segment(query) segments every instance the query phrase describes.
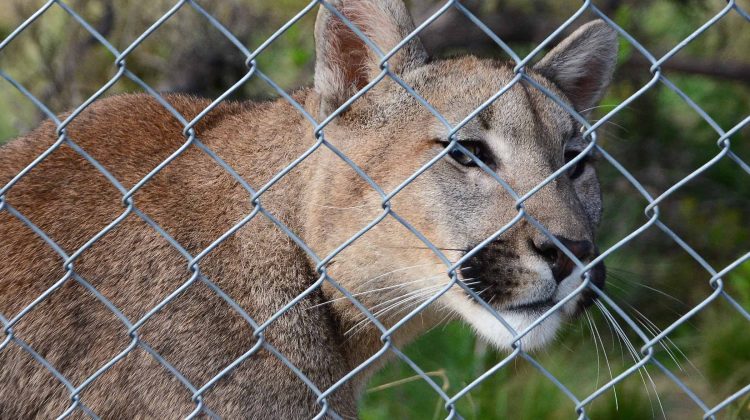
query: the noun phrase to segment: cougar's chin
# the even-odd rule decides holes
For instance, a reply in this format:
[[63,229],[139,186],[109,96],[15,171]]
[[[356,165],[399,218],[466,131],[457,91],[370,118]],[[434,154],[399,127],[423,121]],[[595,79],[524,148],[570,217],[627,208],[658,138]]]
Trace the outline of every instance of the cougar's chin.
[[[513,350],[514,336],[506,326],[484,307],[473,301],[456,295],[445,294],[445,303],[476,331],[478,335],[501,350]],[[518,333],[523,331],[540,317],[548,309],[555,304],[551,301],[520,305],[509,309],[496,309],[497,312],[509,326]],[[554,338],[560,326],[564,316],[556,312],[551,314],[523,336],[520,340],[523,350],[531,350],[541,348]]]
[[[552,290],[539,289],[537,296],[527,296],[525,301],[510,304],[503,307],[495,307],[496,311],[511,328],[518,334],[524,334],[520,340],[523,350],[533,350],[542,347],[553,340],[563,320],[576,317],[587,306],[591,304],[592,299],[588,293],[579,293],[568,299],[581,284],[580,270],[576,268]],[[487,309],[475,301],[464,296],[446,294],[445,303],[453,310],[461,316],[465,322],[472,326],[479,335],[500,349],[513,350],[513,343],[517,341],[511,331]],[[538,321],[547,311],[565,299],[566,301],[542,321]],[[533,324],[536,324],[527,333],[526,329]],[[553,279],[545,279],[548,284]]]

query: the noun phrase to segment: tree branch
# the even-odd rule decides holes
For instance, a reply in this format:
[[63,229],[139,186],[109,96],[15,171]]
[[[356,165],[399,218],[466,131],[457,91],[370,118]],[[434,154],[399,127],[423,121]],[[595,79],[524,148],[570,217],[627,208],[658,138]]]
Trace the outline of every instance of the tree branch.
[[[440,55],[460,50],[488,52],[497,50],[497,45],[485,33],[453,7],[420,33],[423,44],[431,55]],[[464,1],[463,5],[480,17],[484,24],[505,42],[538,44],[557,28],[559,23],[543,16],[526,13],[506,6],[501,12],[480,13],[478,1]],[[678,57],[666,61],[662,66],[664,70],[681,73],[702,75],[735,81],[750,82],[750,63],[717,59],[706,59],[694,57]],[[622,66],[636,70],[648,69],[652,64],[639,54],[635,54]],[[422,22],[437,12],[442,3],[419,13],[416,22]],[[607,8],[616,8],[619,1],[611,0],[607,4]]]

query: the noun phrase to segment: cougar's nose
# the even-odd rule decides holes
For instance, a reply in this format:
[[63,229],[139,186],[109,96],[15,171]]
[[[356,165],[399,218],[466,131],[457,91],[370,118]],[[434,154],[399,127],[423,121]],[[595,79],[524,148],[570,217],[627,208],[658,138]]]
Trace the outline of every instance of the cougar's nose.
[[[547,261],[550,266],[554,279],[559,283],[564,279],[569,276],[575,267],[575,263],[549,239],[545,238],[539,241],[533,241],[533,245],[536,251]],[[573,241],[556,235],[556,239],[575,255],[579,260],[584,262],[596,254],[596,249],[593,243],[587,240]]]

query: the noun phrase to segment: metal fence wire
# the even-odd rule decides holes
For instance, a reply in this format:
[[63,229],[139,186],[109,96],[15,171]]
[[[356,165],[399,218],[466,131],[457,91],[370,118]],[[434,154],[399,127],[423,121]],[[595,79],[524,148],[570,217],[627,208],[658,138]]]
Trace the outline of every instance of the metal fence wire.
[[[750,251],[725,267],[714,267],[659,219],[659,205],[686,184],[721,161],[732,161],[750,176],[750,165],[733,152],[730,138],[750,123],[750,116],[726,131],[661,71],[663,64],[726,15],[735,13],[750,22],[750,14],[732,0],[718,13],[661,57],[656,57],[589,0],[525,57],[519,55],[458,0],[449,0],[390,51],[383,51],[329,2],[322,0],[311,1],[256,49],[249,48],[195,0],[180,0],[126,48],[118,50],[74,9],[63,0],[49,0],[0,43],[0,53],[38,19],[53,8],[61,8],[113,55],[116,74],[95,93],[62,120],[24,86],[0,68],[0,76],[14,87],[56,125],[58,138],[55,143],[0,189],[0,211],[22,222],[61,257],[66,274],[19,313],[0,314],[3,331],[0,352],[14,346],[24,350],[66,387],[70,395],[70,405],[59,417],[65,418],[78,411],[94,419],[98,416],[86,404],[83,391],[136,348],[148,353],[174,376],[192,395],[195,411],[185,414],[189,419],[200,415],[217,416],[204,402],[203,394],[239,365],[263,348],[273,354],[302,380],[315,394],[320,407],[319,417],[340,417],[328,404],[328,396],[389,351],[405,362],[443,400],[446,418],[461,418],[455,404],[480,383],[518,359],[525,359],[575,403],[575,416],[586,418],[587,408],[592,401],[648,364],[665,374],[704,414],[704,418],[714,418],[726,407],[750,392],[750,383],[727,396],[716,405],[710,405],[655,357],[655,353],[672,332],[717,300],[724,299],[743,317],[750,321],[750,314],[726,290],[722,279],[732,270],[750,259]],[[492,175],[515,200],[518,215],[458,262],[450,262],[440,250],[391,208],[391,199],[455,147],[469,154],[456,140],[456,133],[515,84],[523,81],[538,89],[573,116],[584,127],[583,137],[589,141],[585,152],[595,150],[625,178],[647,201],[644,223],[589,263],[583,263],[525,210],[525,202],[545,186],[566,172],[577,160],[570,161],[528,192],[516,192],[496,174]],[[457,277],[457,269],[491,240],[500,236],[520,220],[526,220],[550,238],[583,272],[583,283],[569,296],[547,311],[525,329],[516,332],[490,305],[482,305],[515,336],[512,353],[451,396],[391,341],[393,333],[451,288],[462,288],[475,299],[481,299]],[[515,78],[457,124],[451,124],[410,86],[389,69],[389,58],[442,15],[454,8],[485,33],[513,59]],[[392,191],[385,191],[340,151],[326,140],[326,126],[349,105],[387,77],[398,84],[444,124],[451,142],[444,152],[414,172]],[[256,65],[256,58],[303,17],[316,11],[323,6],[340,19],[380,57],[380,73],[367,85],[326,118],[319,120],[310,114]],[[657,196],[652,196],[635,177],[597,142],[597,130],[632,102],[659,83],[670,89],[716,131],[716,156]],[[601,18],[650,63],[651,80],[592,124],[526,73],[526,66],[585,13],[593,13]],[[244,55],[248,72],[192,120],[188,120],[154,89],[127,68],[126,58],[182,8],[191,8],[222,34]],[[318,141],[263,186],[251,186],[199,139],[194,128],[202,118],[250,79],[261,79],[295,108],[309,123],[309,129]],[[328,267],[334,257],[387,217],[398,221],[444,261],[450,281],[432,297],[411,311],[389,329],[329,274]],[[706,298],[658,334],[649,334],[605,293],[590,281],[589,270],[645,231],[654,228],[661,230],[705,269],[707,282],[713,290]],[[333,151],[379,194],[383,206],[380,215],[328,255],[317,255],[296,233],[263,207],[264,193],[317,150],[324,148]],[[521,346],[521,338],[586,288],[591,290],[624,321],[626,326],[641,339],[638,356],[632,365],[589,395],[576,395]],[[129,79],[151,95],[183,125],[184,144],[130,189],[125,188],[113,175],[69,137],[65,128],[123,77]],[[151,218],[138,208],[133,195],[188,148],[199,148],[244,187],[254,208],[250,213],[198,254],[192,255]],[[264,338],[264,331],[287,311],[325,282],[332,284],[381,331],[382,346],[379,351],[328,389],[320,389]],[[297,244],[317,264],[318,280],[269,319],[255,319],[200,271],[201,260],[253,218],[267,218]],[[78,249],[70,252],[61,248],[41,229],[15,208],[5,195],[30,171],[64,144],[69,146],[98,170],[122,195],[123,212],[118,217]],[[139,329],[183,291],[198,282],[203,283],[241,315],[254,331],[258,343],[206,383],[190,383],[177,369],[139,337]],[[137,216],[171,244],[187,261],[186,281],[140,319],[129,319],[106,297],[76,271],[76,260],[129,216]],[[21,320],[68,282],[78,282],[102,303],[122,322],[130,337],[129,345],[81,383],[73,383],[23,339],[23,333],[14,329]]]

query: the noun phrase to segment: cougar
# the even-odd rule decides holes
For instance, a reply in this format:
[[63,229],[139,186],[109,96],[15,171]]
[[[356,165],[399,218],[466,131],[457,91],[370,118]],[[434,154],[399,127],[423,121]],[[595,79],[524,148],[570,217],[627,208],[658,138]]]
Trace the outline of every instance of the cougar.
[[[370,376],[395,354],[386,345],[400,348],[442,320],[460,319],[496,348],[533,350],[552,340],[563,321],[574,317],[595,298],[591,291],[579,293],[519,340],[468,291],[474,291],[518,332],[582,284],[581,271],[528,217],[520,217],[516,201],[495,177],[523,195],[586,148],[579,123],[562,107],[526,80],[516,83],[458,131],[455,138],[466,149],[451,148],[448,128],[418,99],[388,75],[350,104],[349,99],[382,75],[381,57],[335,14],[321,6],[315,26],[316,56],[314,85],[288,94],[319,121],[338,113],[323,129],[323,145],[309,120],[285,98],[264,102],[222,102],[194,125],[195,139],[166,166],[158,166],[186,144],[185,126],[149,94],[127,94],[98,99],[64,128],[67,138],[19,179],[15,177],[60,139],[52,121],[0,148],[0,185],[12,185],[0,199],[0,313],[5,318],[0,363],[0,418],[53,418],[72,408],[74,417],[92,413],[105,418],[178,418],[197,410],[226,418],[268,418],[357,417],[357,399]],[[516,77],[511,63],[469,56],[431,60],[416,36],[387,60],[387,70],[412,89],[452,124],[457,124]],[[584,116],[598,102],[610,80],[617,56],[617,33],[601,20],[582,25],[524,73]],[[587,156],[525,201],[523,209],[585,264],[596,257],[595,233],[602,211],[600,188],[592,161]],[[330,3],[383,52],[389,52],[416,29],[401,0],[341,0]],[[388,329],[453,281],[457,283],[387,337],[340,289],[345,289]],[[210,100],[170,93],[163,98],[189,121],[210,105]],[[428,241],[453,264],[492,236],[456,270],[457,281]],[[388,195],[439,154],[443,156],[384,203],[382,192]],[[588,273],[592,283],[603,288],[605,268],[599,263]],[[268,182],[317,144],[317,148],[273,184]],[[230,174],[201,145],[222,159],[239,175]],[[256,189],[271,185],[255,197],[237,177]],[[80,154],[78,147],[102,166],[108,176]],[[153,175],[130,195],[124,195],[149,174]]]

